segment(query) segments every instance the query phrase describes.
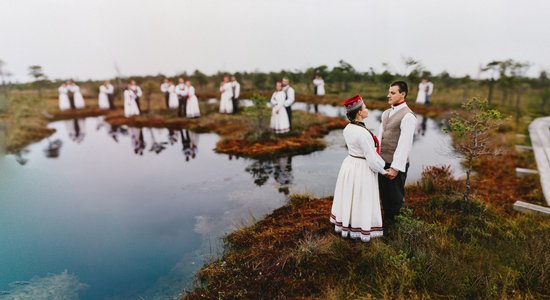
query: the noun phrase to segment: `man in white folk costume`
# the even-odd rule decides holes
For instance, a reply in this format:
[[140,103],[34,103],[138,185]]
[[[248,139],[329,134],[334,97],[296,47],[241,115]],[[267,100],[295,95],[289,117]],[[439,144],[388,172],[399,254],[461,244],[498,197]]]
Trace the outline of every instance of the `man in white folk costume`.
[[289,79],[285,76],[282,80],[282,91],[284,92],[285,96],[285,101],[284,105],[287,112],[287,114],[289,122],[289,129],[292,129],[292,105],[295,101],[295,92],[293,88],[289,86]]
[[417,121],[415,115],[411,109],[407,106],[406,99],[408,92],[408,87],[406,83],[402,81],[396,81],[391,84],[387,95],[388,103],[391,107],[383,112],[378,133],[378,138],[380,139],[381,151],[380,153],[385,163],[384,168],[388,170],[388,176],[379,176],[379,183],[380,195],[384,213],[384,226],[386,229],[394,223],[396,217],[400,212],[404,205],[405,197],[405,183],[409,166],[409,154],[412,148],[413,140]]
[[140,113],[141,113],[141,111],[140,100],[143,95],[143,93],[141,89],[136,83],[134,80],[131,80],[131,88],[135,95],[136,96],[135,101],[135,102]]
[[220,87],[221,96],[220,97],[220,103],[219,112],[222,113],[232,113],[233,111],[233,102],[232,97],[233,99],[232,85],[230,81],[228,76],[224,76],[223,78],[223,82],[221,82]]
[[231,76],[232,94],[233,94],[232,99],[233,109],[233,113],[235,114],[239,112],[239,104],[240,88],[240,84],[237,80],[235,76]]
[[163,83],[160,85],[160,89],[161,91],[164,95],[166,108],[168,109],[169,107],[169,80],[166,78],[165,78]]
[[100,109],[114,109],[114,104],[113,100],[114,88],[107,79],[100,87],[99,90],[98,104]]
[[188,95],[187,87],[183,78],[179,78],[178,83],[179,84],[175,87],[175,91],[177,95],[178,99],[178,115],[179,117],[186,116],[186,110]]
[[344,129],[343,133],[349,155],[343,161],[337,179],[331,212],[330,220],[335,226],[335,231],[339,233],[344,237],[358,238],[367,243],[371,238],[383,236],[383,228],[378,185],[378,175],[383,176],[389,174],[384,168],[384,160],[378,155],[380,147],[378,139],[365,125],[364,121],[368,116],[368,112],[361,96],[357,95],[347,100],[343,103],[347,111],[346,115],[350,122]]

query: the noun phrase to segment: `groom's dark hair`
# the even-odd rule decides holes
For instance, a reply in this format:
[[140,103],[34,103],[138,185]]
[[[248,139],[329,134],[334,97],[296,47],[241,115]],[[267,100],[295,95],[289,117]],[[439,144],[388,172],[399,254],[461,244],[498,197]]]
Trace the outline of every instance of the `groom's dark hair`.
[[406,82],[402,81],[394,81],[394,82],[390,84],[390,87],[394,86],[398,86],[399,92],[402,93],[404,92],[405,93],[405,97],[403,98],[406,98],[408,94],[408,86]]

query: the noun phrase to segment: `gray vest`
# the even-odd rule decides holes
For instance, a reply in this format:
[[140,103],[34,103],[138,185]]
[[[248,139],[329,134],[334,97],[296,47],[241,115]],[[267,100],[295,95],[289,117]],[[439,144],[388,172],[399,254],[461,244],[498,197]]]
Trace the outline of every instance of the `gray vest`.
[[382,115],[383,131],[380,143],[381,148],[380,153],[381,156],[386,163],[392,163],[394,154],[397,147],[399,138],[401,133],[400,125],[402,120],[407,113],[412,113],[412,110],[407,107],[398,111],[389,118],[389,114],[391,109],[384,111]]

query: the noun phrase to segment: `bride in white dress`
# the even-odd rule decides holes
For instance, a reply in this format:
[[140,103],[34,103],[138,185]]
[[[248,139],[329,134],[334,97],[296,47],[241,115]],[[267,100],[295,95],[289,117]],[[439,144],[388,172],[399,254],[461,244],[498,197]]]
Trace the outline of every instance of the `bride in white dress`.
[[339,233],[344,237],[358,238],[367,243],[371,238],[383,235],[382,221],[378,182],[378,173],[386,175],[384,160],[379,156],[379,142],[375,135],[366,128],[363,121],[369,115],[361,96],[356,96],[349,99],[344,103],[350,123],[345,128],[343,132],[349,155],[343,160],[336,183],[330,220],[335,226],[335,231]]

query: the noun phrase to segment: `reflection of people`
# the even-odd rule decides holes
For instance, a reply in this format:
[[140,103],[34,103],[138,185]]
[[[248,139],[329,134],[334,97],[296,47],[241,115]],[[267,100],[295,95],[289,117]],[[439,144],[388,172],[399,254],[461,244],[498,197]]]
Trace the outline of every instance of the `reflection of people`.
[[417,122],[415,136],[416,137],[425,135],[427,122],[427,117],[423,116],[422,115],[420,119],[417,118]]
[[181,131],[180,129],[180,134],[182,147],[182,151],[185,156],[186,161],[190,161],[189,160],[192,154],[191,143],[191,139],[190,135],[189,130],[183,129]]
[[74,104],[74,108],[78,109],[86,107],[85,106],[85,102],[83,97],[80,91],[80,87],[73,82],[71,80],[70,83],[68,87],[69,91],[72,93]]
[[314,81],[313,79],[314,91],[314,95],[319,96],[324,96],[325,94],[325,89],[324,85],[325,85],[324,81],[320,75],[316,75]]
[[422,80],[418,87],[418,91],[416,101],[417,104],[424,104],[426,103],[426,99],[427,93],[429,88],[427,79],[422,79]]
[[114,88],[110,83],[109,81],[106,81],[100,86],[99,91],[100,89],[98,100],[98,104],[100,109],[112,109],[114,108],[114,104],[112,100],[112,96],[114,92]]
[[289,123],[289,128],[292,129],[292,105],[295,101],[295,92],[293,88],[289,86],[289,79],[285,77],[282,80],[282,89],[285,94],[285,101],[284,105],[287,112],[288,119]]
[[63,83],[58,89],[59,95],[59,108],[61,111],[66,110],[71,108],[71,103],[68,94],[69,92],[67,83]]
[[149,151],[158,154],[163,151],[166,147],[165,145],[169,143],[167,142],[157,142],[152,128],[149,128],[149,130],[151,137],[152,143],[151,147]]
[[232,96],[233,113],[238,113],[239,111],[239,99],[238,101],[240,94],[240,84],[237,80],[235,76],[231,76]]
[[46,149],[44,149],[45,155],[48,158],[55,158],[59,157],[60,153],[60,149],[62,145],[62,141],[59,139],[54,140],[53,142],[48,139],[48,145]]
[[191,81],[188,80],[186,83],[187,96],[186,111],[186,117],[191,118],[196,118],[200,116],[200,111],[198,101],[198,99],[195,93],[195,88],[192,86]]
[[144,150],[146,146],[146,144],[144,140],[143,133],[141,128],[137,128],[131,127],[133,128],[130,128],[131,139],[131,143],[134,150],[134,153],[138,155],[143,155]]
[[385,167],[388,171],[388,176],[379,176],[379,180],[380,196],[384,212],[384,221],[385,227],[392,224],[395,218],[399,213],[404,204],[404,199],[405,191],[404,187],[409,166],[408,157],[412,146],[416,122],[416,117],[405,101],[408,93],[408,87],[406,83],[401,80],[391,83],[387,97],[391,108],[383,112],[379,129],[379,137],[381,140],[381,155],[385,163]]
[[282,83],[277,81],[276,86],[276,90],[273,94],[271,98],[270,102],[272,106],[272,112],[270,124],[270,128],[276,133],[284,133],[289,132],[290,129],[289,120],[285,106],[285,93],[282,89]]
[[429,105],[431,101],[431,96],[433,92],[434,86],[430,79],[428,77],[427,81],[426,98],[426,102],[425,100],[426,105]]
[[84,119],[75,119],[71,120],[66,120],[65,123],[69,137],[72,140],[78,143],[82,142],[86,134],[85,121]]
[[232,90],[233,90],[231,82],[229,82],[229,80],[228,76],[224,76],[223,81],[220,85],[220,90],[221,94],[220,99],[220,103],[219,112],[222,113],[232,113],[233,111],[233,101],[232,103],[233,94]]
[[178,116],[181,117],[186,115],[186,113],[187,109],[186,109],[188,98],[188,92],[187,87],[183,79],[184,78],[179,78],[178,84],[175,88],[175,92],[178,98]]
[[169,89],[169,81],[166,77],[160,87],[161,92],[164,94],[166,108],[168,109],[169,107],[169,92],[168,87]]
[[288,185],[292,183],[292,157],[282,157],[278,159],[274,162],[273,174],[274,180],[280,184],[279,188],[279,192],[281,192],[288,196],[289,192],[289,187]]
[[331,212],[330,220],[335,226],[335,231],[340,232],[343,237],[359,238],[366,243],[372,238],[383,236],[382,217],[380,207],[377,173],[384,175],[388,173],[384,169],[384,162],[378,153],[379,143],[377,138],[365,125],[363,121],[369,115],[361,96],[354,96],[344,102],[350,123],[345,127],[343,134],[349,154],[342,163],[337,179]]
[[168,131],[168,140],[170,144],[171,145],[172,145],[177,142],[177,137],[176,132],[172,129],[169,128]]
[[124,114],[126,118],[136,115],[140,115],[140,112],[139,107],[137,103],[137,96],[135,92],[132,88],[132,84],[129,84],[124,92]]

